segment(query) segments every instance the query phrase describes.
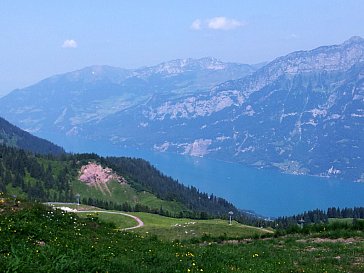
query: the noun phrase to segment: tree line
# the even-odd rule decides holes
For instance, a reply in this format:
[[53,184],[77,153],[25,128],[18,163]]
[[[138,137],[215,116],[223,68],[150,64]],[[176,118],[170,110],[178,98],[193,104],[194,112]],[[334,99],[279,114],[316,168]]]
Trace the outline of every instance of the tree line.
[[290,226],[296,225],[301,222],[305,224],[312,224],[327,223],[330,218],[347,218],[360,219],[364,219],[364,207],[344,208],[335,207],[331,207],[326,210],[320,210],[318,209],[309,211],[299,214],[291,216],[285,217],[280,217],[272,221],[271,226],[279,228],[286,228]]
[[4,145],[0,145],[0,191],[6,193],[9,185],[13,188],[18,188],[20,193],[24,193],[29,200],[46,201],[69,201],[74,199],[73,194],[69,182],[70,178],[72,174],[67,166],[58,165],[58,171],[54,170],[49,161],[46,165],[40,163],[40,159],[44,156],[37,155],[15,148],[9,147]]

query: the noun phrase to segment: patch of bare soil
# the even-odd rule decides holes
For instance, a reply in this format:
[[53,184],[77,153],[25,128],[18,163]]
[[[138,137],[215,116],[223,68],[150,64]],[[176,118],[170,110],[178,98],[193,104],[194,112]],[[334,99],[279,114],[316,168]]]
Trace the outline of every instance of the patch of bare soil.
[[363,238],[355,237],[351,237],[353,238],[338,238],[334,239],[328,238],[320,238],[302,239],[296,241],[296,242],[303,243],[337,243],[350,244],[359,242],[363,242],[364,240]]

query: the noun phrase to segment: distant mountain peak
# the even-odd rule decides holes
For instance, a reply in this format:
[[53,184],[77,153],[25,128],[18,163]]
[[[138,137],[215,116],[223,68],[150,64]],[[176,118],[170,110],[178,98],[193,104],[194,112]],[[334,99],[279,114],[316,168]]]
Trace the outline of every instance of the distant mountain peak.
[[335,45],[323,46],[311,50],[299,51],[293,52],[287,55],[279,57],[257,70],[247,79],[244,78],[220,84],[220,85],[215,88],[216,91],[233,90],[238,86],[241,88],[246,90],[246,96],[260,89],[264,86],[273,82],[283,75],[292,76],[302,73],[333,72],[344,71],[359,63],[364,62],[364,39],[358,36],[354,36],[340,44]]
[[[255,74],[264,76],[265,78],[268,75],[271,80],[275,80],[278,77],[284,74],[293,75],[300,73],[319,71],[339,71],[348,69],[358,62],[364,61],[364,39],[358,36],[354,36],[340,45],[323,46],[307,51],[297,51],[278,58],[269,63],[256,72]],[[264,71],[264,75],[260,73]]]
[[58,80],[67,79],[68,81],[77,82],[75,81],[92,82],[106,80],[111,82],[118,83],[131,75],[131,70],[123,69],[124,68],[115,67],[107,65],[94,65],[63,74],[58,75],[48,78],[53,81]]
[[343,43],[343,45],[347,45],[355,43],[364,43],[364,39],[362,37],[358,36],[354,36],[350,38]]
[[213,57],[204,57],[197,59],[193,58],[177,59],[164,62],[151,66],[134,69],[129,69],[106,65],[93,65],[62,74],[55,75],[43,80],[43,82],[51,82],[53,83],[59,81],[66,80],[70,82],[82,82],[87,83],[103,81],[107,81],[118,84],[128,78],[134,77],[145,78],[157,74],[166,76],[188,72],[194,72],[208,70],[214,71],[235,68],[239,69],[243,71],[243,77],[247,74],[251,73],[257,69],[247,64],[243,64],[223,62]]
[[221,70],[226,68],[229,64],[221,61],[215,58],[209,57],[204,57],[197,59],[190,58],[182,59],[178,59],[166,62],[161,63],[155,66],[150,67],[150,70],[154,73],[171,74],[175,74],[182,73],[186,71],[199,70]]

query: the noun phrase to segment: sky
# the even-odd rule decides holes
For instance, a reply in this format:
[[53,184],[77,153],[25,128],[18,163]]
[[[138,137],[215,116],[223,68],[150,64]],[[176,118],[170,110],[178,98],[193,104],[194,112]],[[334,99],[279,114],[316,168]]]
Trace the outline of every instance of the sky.
[[254,64],[268,61],[297,50],[308,50],[323,45],[339,44],[353,36],[364,36],[364,0],[274,0],[152,0],[63,0],[56,1],[34,0],[0,0],[0,97],[17,88],[23,88],[50,76],[75,70],[92,65],[108,65],[126,68],[135,68],[152,65],[171,60],[183,58],[191,58],[214,57],[222,61]]

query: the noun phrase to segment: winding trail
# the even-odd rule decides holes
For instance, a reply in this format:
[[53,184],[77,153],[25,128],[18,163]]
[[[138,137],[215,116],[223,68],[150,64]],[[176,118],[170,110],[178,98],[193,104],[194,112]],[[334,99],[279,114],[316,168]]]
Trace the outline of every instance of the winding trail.
[[[67,207],[61,208],[63,207],[59,207],[57,208],[76,213],[104,213],[121,215],[129,217],[134,219],[138,224],[136,226],[120,229],[124,231],[129,230],[130,230],[142,227],[144,226],[144,222],[139,218],[137,217],[126,213],[114,211],[92,210],[80,210],[68,208],[71,210],[66,210]],[[77,203],[72,203],[54,202],[47,202],[43,204],[52,205],[77,205]]]
[[142,227],[144,226],[144,222],[139,218],[135,216],[126,213],[118,212],[109,211],[95,210],[84,210],[80,211],[76,211],[75,213],[103,213],[114,214],[121,215],[133,218],[138,224],[138,225],[131,227],[121,229],[123,230],[130,230]]

